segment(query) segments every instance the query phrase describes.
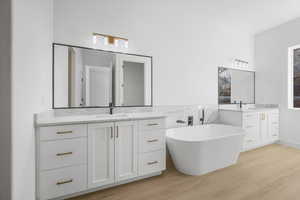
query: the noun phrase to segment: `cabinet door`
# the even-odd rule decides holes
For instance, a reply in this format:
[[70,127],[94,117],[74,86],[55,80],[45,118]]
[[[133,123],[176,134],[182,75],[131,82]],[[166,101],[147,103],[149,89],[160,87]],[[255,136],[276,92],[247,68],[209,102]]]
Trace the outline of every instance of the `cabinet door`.
[[270,113],[269,116],[269,136],[271,141],[278,140],[279,138],[279,114],[277,113]]
[[265,143],[269,141],[269,125],[268,121],[269,115],[268,117],[267,113],[260,113],[260,132],[262,143]]
[[114,142],[113,123],[104,123],[100,124],[89,124],[88,127],[88,187],[91,188],[97,187],[113,183],[115,182],[114,165],[114,155],[115,151],[114,146]]
[[253,127],[245,129],[246,133],[245,132],[244,143],[244,150],[248,150],[256,147],[261,144],[260,143],[259,128],[258,126],[253,126]]
[[246,131],[244,139],[244,150],[248,150],[257,147],[259,144],[260,146],[260,117],[259,119],[260,115],[257,113],[246,113],[248,114],[243,114],[243,127],[245,130]]
[[115,124],[115,163],[116,181],[120,181],[136,177],[137,175],[137,167],[138,163],[137,160],[138,156],[137,141],[137,122],[131,121],[127,122],[119,122]]

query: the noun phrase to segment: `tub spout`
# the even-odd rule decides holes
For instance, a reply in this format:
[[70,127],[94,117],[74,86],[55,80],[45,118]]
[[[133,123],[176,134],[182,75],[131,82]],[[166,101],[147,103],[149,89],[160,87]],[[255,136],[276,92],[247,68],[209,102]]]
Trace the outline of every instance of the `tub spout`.
[[182,120],[177,120],[176,123],[183,124],[185,124],[187,122]]
[[188,116],[188,126],[193,126],[193,116]]
[[202,109],[202,117],[200,118],[200,122],[203,126],[204,123],[205,117],[205,111],[206,110]]

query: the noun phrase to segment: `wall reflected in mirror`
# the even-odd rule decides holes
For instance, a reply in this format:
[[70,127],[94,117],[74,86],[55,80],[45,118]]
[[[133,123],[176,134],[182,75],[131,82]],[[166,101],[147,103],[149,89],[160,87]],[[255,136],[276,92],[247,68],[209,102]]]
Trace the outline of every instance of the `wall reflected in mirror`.
[[249,71],[238,70],[229,68],[219,67],[218,70],[218,100],[219,104],[235,104],[241,102],[247,104],[254,104],[255,102],[255,72]]
[[53,108],[73,108],[96,107],[108,107],[111,102],[115,106],[152,106],[152,61],[151,57],[126,54],[91,49],[64,45],[54,44],[53,67]]

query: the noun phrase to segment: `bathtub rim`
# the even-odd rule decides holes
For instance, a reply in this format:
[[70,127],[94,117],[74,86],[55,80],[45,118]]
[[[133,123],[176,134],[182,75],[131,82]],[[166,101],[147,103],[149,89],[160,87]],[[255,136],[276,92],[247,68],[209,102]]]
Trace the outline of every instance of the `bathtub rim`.
[[191,128],[195,127],[196,126],[190,127],[185,127],[175,128],[167,129],[166,138],[168,143],[168,140],[173,140],[178,142],[187,143],[202,143],[214,140],[224,139],[224,138],[236,136],[240,136],[244,137],[246,133],[244,129],[240,127],[228,125],[220,124],[206,124],[204,125],[195,125],[198,126],[204,126],[215,125],[219,125],[229,127],[237,128],[241,130],[241,132],[239,133],[235,133],[223,136],[219,136],[214,138],[208,138],[204,140],[187,140],[175,138],[171,136],[170,135],[169,131],[178,129]]

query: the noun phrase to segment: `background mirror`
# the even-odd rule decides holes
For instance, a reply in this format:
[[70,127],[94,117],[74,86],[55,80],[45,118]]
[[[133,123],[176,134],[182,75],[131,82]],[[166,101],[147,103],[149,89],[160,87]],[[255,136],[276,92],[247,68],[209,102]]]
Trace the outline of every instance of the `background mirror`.
[[152,70],[151,57],[117,53],[91,49],[64,45],[54,44],[53,81],[53,108],[65,108],[88,107],[108,107],[110,102],[115,106],[152,106]]
[[241,100],[243,103],[250,104],[254,104],[255,102],[255,72],[246,71],[227,68],[219,67],[218,70],[218,98],[219,104],[232,104],[239,103]]

